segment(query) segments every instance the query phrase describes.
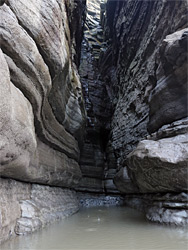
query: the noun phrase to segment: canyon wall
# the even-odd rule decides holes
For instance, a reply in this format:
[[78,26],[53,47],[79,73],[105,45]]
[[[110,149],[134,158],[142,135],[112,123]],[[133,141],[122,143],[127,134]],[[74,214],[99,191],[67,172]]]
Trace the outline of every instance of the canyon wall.
[[79,204],[75,190],[79,191],[79,199],[84,205],[97,204],[122,204],[122,194],[127,204],[144,211],[148,219],[159,222],[182,224],[187,223],[187,193],[188,129],[187,106],[187,5],[186,1],[169,1],[111,0],[107,1],[87,0],[87,13],[85,0],[16,0],[0,0],[0,158],[0,243],[14,235],[32,232],[50,223],[78,211]]
[[[103,80],[113,94],[111,100],[113,104],[113,113],[111,121],[110,143],[117,161],[117,172],[113,182],[123,194],[137,194],[137,201],[147,198],[141,194],[154,193],[148,197],[148,205],[143,207],[151,220],[162,222],[172,222],[173,213],[183,212],[183,217],[174,216],[174,224],[186,224],[187,213],[185,209],[186,205],[188,173],[187,165],[188,159],[188,150],[187,73],[187,42],[188,38],[187,1],[116,1],[107,1],[106,10],[101,19],[104,30],[105,40],[107,45],[100,59],[100,69]],[[170,194],[165,196],[168,205],[163,202],[165,193],[177,193],[176,198]],[[162,193],[160,199],[157,193]],[[151,209],[153,205],[155,209]]]
[[107,89],[100,73],[99,59],[105,45],[103,31],[100,20],[101,14],[101,6],[105,6],[102,0],[88,0],[87,3],[86,19],[84,29],[84,34],[83,38],[79,71],[83,92],[87,114],[86,132],[83,146],[81,149],[80,166],[83,176],[77,189],[78,191],[87,192],[102,193],[106,194],[113,193],[119,193],[113,182],[113,178],[115,173],[116,163],[110,148],[108,146],[112,108],[111,103]]
[[[28,1],[22,0],[15,1],[8,0],[0,2],[0,92],[0,194],[0,243],[14,234],[23,234],[28,231],[33,231],[55,220],[78,210],[78,203],[76,195],[71,189],[76,187],[81,177],[81,171],[78,163],[80,154],[79,145],[82,144],[85,120],[85,111],[78,71],[80,49],[82,37],[82,28],[84,16],[85,1],[35,0]],[[46,185],[41,186],[36,184]]]

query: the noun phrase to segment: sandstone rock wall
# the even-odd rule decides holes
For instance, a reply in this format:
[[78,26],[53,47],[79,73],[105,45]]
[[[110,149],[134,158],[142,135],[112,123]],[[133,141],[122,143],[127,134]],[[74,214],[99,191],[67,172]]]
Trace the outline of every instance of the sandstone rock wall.
[[78,203],[75,192],[71,190],[77,186],[82,174],[78,164],[80,153],[79,145],[82,144],[85,120],[85,112],[80,81],[77,68],[79,64],[79,57],[82,35],[85,1],[79,0],[72,1],[48,0],[27,1],[23,0],[13,1],[0,1],[0,195],[0,243],[13,235],[31,232],[67,215],[74,213],[78,210]]
[[[80,46],[80,40],[70,33],[69,18],[70,13],[67,12],[66,6],[70,1],[47,1],[43,0],[33,1],[13,1],[9,0],[0,7],[0,23],[1,69],[0,73],[2,82],[1,87],[4,89],[0,92],[1,98],[1,140],[3,151],[1,149],[1,160],[0,172],[1,176],[26,181],[67,187],[71,187],[78,183],[81,176],[78,164],[79,154],[78,139],[80,144],[85,118],[85,113],[79,78],[76,63],[74,60],[75,49]],[[72,0],[72,11],[76,8],[81,12],[82,10],[82,1],[77,1],[76,6]],[[78,28],[82,28],[81,21],[71,27],[72,32]],[[81,39],[83,33],[79,33],[79,39]],[[44,155],[44,151],[48,152],[48,157]]]

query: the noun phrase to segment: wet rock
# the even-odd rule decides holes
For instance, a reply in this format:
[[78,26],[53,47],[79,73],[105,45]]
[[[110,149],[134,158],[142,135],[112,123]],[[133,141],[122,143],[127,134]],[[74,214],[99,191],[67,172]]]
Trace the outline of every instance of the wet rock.
[[145,213],[147,219],[153,222],[155,222],[170,225],[182,226],[186,226],[188,222],[187,220],[188,216],[187,205],[188,197],[186,193],[171,193],[163,194],[159,193],[157,194],[147,194],[136,196],[137,195],[127,196],[125,198],[125,204],[137,209]]
[[77,194],[79,201],[81,207],[87,207],[104,206],[112,206],[123,205],[124,203],[124,198],[118,195],[117,196],[115,195],[94,194],[95,193],[90,194],[78,192]]
[[167,192],[171,191],[175,192],[186,191],[188,186],[187,173],[188,149],[188,134],[184,134],[173,137],[161,139],[157,141],[149,140],[145,140],[140,142],[137,147],[133,152],[129,154],[127,161],[129,173],[133,181],[139,188],[140,192]]

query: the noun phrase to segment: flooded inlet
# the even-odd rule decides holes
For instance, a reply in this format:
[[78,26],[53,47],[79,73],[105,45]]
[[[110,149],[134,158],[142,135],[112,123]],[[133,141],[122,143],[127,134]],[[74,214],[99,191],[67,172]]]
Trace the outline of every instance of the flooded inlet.
[[17,237],[6,243],[1,246],[1,250],[9,249],[14,250],[39,250],[43,249],[48,250],[56,249],[67,250],[85,250],[83,249],[91,250],[96,249],[100,250],[107,249],[114,250],[118,249],[125,250],[155,250],[159,249],[164,250],[186,250],[188,246],[188,241],[187,230],[184,228],[175,228],[149,223],[140,212],[126,207],[98,207],[94,208],[83,209],[78,213],[46,228],[31,235]]

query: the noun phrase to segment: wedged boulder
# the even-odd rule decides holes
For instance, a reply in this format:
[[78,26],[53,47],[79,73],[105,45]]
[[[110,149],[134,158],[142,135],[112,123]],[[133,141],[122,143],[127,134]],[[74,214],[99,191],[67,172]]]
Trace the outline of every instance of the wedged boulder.
[[139,188],[140,192],[146,193],[149,192],[176,192],[187,191],[188,187],[188,134],[184,134],[173,137],[161,139],[157,141],[151,140],[144,140],[139,143],[137,147],[133,152],[128,155],[127,163],[128,167],[129,175],[133,181]]
[[149,114],[149,118],[148,131],[152,133],[156,131],[162,126],[173,122],[179,119],[184,118],[188,116],[188,108],[187,79],[187,70],[188,64],[187,60],[188,54],[187,48],[188,36],[188,29],[186,28],[169,35],[164,39],[160,49],[159,65],[156,72],[157,82],[156,86],[153,90],[150,97],[149,104],[150,109]]
[[0,63],[1,67],[0,74],[0,82],[1,80],[0,89],[0,153],[0,176],[13,177],[17,178],[22,176],[22,172],[29,167],[30,161],[31,158],[36,149],[37,144],[36,141],[34,125],[34,119],[31,105],[27,99],[24,96],[19,89],[18,89],[11,83],[9,71],[7,63],[1,49],[0,50]]

